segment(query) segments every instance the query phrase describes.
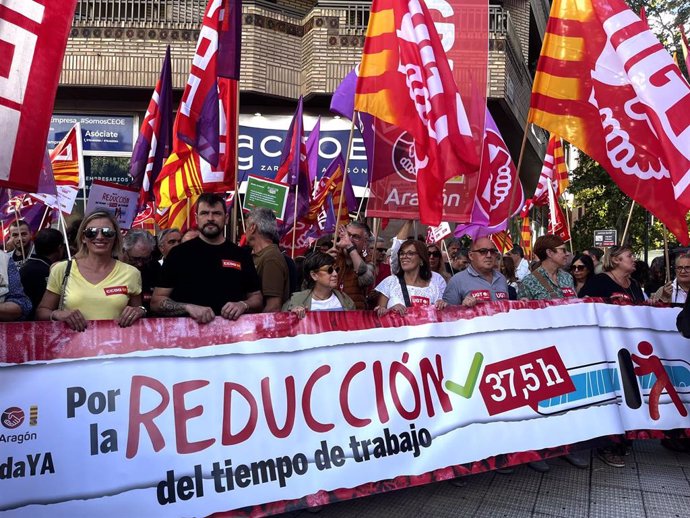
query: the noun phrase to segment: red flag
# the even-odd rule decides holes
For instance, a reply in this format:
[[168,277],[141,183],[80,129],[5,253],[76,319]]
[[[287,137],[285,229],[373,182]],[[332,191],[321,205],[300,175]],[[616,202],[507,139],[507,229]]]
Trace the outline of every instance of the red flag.
[[48,1],[23,0],[18,2],[0,2],[0,126],[2,133],[0,140],[0,186],[30,192],[37,191],[54,102],[66,44],[75,10],[76,0]]
[[189,77],[176,118],[173,134],[173,149],[153,187],[158,208],[168,207],[186,198],[205,192],[221,192],[234,189],[235,148],[237,121],[237,88],[240,32],[238,22],[242,3],[238,0],[210,0],[206,10]]
[[557,198],[563,193],[569,184],[567,167],[566,167],[561,139],[555,135],[551,135],[548,144],[536,190],[532,198],[526,200],[522,213],[525,214],[534,206],[545,206],[549,203],[548,186],[550,182]]
[[554,192],[553,188],[550,182],[547,185],[549,209],[550,214],[549,219],[548,232],[558,236],[565,242],[569,241],[571,238],[568,225]]
[[683,244],[690,244],[685,216],[690,207],[690,87],[666,50],[647,26],[622,0],[584,0],[577,2],[554,0],[533,86],[531,106],[528,120],[562,137],[600,163],[624,192],[659,218]]
[[441,221],[443,205],[443,185],[450,178],[463,175],[467,181],[476,180],[479,164],[479,159],[465,110],[437,32],[426,5],[418,0],[374,0],[358,77],[355,101],[356,109],[373,115],[410,133],[414,139],[413,153],[421,220],[426,224],[438,225]]

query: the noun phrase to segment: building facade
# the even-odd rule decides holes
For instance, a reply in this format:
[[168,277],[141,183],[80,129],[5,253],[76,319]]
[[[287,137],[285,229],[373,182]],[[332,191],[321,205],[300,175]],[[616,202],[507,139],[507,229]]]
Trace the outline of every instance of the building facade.
[[[178,101],[186,81],[207,0],[79,0],[67,48],[55,109],[65,125],[77,115],[96,122],[117,119],[133,134],[102,149],[85,147],[89,176],[115,180],[126,175],[127,147],[135,137],[159,73],[166,46],[171,45],[173,81]],[[342,121],[331,120],[327,110],[332,92],[361,57],[371,2],[332,0],[244,0],[242,25],[241,114],[247,124],[261,125],[260,118],[273,117],[266,125],[270,126],[283,119],[289,120],[299,96],[305,96],[305,113],[324,116],[335,132],[350,127]],[[517,163],[527,114],[533,77],[549,10],[548,0],[491,0],[489,11],[489,58],[488,105]],[[535,188],[547,139],[543,131],[535,128],[529,131],[521,172],[528,192]],[[446,0],[429,0],[428,6],[439,8]],[[61,127],[58,123],[53,132],[57,139]]]

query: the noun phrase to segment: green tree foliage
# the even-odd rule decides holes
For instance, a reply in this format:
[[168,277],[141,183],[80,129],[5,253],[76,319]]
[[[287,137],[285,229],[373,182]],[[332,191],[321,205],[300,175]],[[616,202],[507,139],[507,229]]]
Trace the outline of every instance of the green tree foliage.
[[[622,192],[602,167],[587,155],[580,153],[579,166],[572,171],[571,183],[568,190],[574,197],[574,206],[584,208],[584,214],[573,224],[573,248],[579,250],[592,246],[594,230],[618,229],[619,241],[622,237],[631,206],[631,199]],[[641,253],[644,247],[646,220],[646,210],[636,204],[626,240],[636,252]],[[663,230],[660,222],[655,221],[650,227],[649,237],[650,241],[649,249],[663,248]],[[673,236],[669,235],[672,244],[676,242]]]

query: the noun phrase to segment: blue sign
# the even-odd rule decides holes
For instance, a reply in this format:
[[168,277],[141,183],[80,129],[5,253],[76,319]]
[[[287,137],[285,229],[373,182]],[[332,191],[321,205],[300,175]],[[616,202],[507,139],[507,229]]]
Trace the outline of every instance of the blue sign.
[[116,152],[132,154],[134,139],[134,116],[117,114],[109,115],[54,114],[52,118],[48,138],[48,145],[50,149],[54,148],[77,122],[81,122],[83,152]]
[[[287,130],[253,127],[241,125],[238,145],[239,149],[239,159],[240,181],[246,180],[248,174],[274,179],[277,172]],[[325,130],[321,129],[319,143],[318,178],[322,175],[330,163],[338,154],[345,155],[350,133],[350,129],[336,130]],[[365,187],[368,180],[368,165],[363,140],[356,129],[348,165],[348,175],[353,186]]]

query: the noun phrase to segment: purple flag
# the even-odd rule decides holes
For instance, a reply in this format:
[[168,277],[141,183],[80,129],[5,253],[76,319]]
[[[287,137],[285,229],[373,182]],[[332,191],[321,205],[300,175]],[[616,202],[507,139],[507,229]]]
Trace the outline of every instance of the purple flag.
[[30,228],[32,236],[42,228],[50,226],[52,213],[51,209],[39,201],[32,198],[25,193],[4,188],[0,188],[0,221],[3,231],[2,239],[4,243],[9,234],[9,226],[18,219],[22,219],[26,221]]
[[330,111],[348,119],[353,120],[362,137],[366,152],[368,165],[369,181],[371,181],[371,175],[373,171],[374,162],[375,136],[375,119],[371,114],[358,112],[354,112],[354,105],[355,91],[357,79],[357,67],[355,67],[344,79],[333,94],[330,106]]
[[299,177],[304,176],[308,181],[309,175],[307,159],[306,142],[304,137],[303,118],[303,98],[300,96],[295,114],[289,126],[281,156],[279,168],[275,178],[276,181],[285,182],[293,186],[297,185]]
[[242,0],[225,0],[224,4],[225,14],[223,18],[222,29],[219,33],[217,64],[217,76],[238,80],[240,79],[241,43]]
[[320,129],[321,118],[319,117],[306,142],[306,150],[309,174],[309,178],[310,184],[313,184],[317,176],[318,168]]
[[139,135],[132,154],[130,173],[133,179],[132,186],[141,189],[139,202],[142,207],[146,201],[154,200],[153,186],[171,149],[172,141],[172,86],[170,46],[168,46],[159,79],[156,85],[140,130]]

